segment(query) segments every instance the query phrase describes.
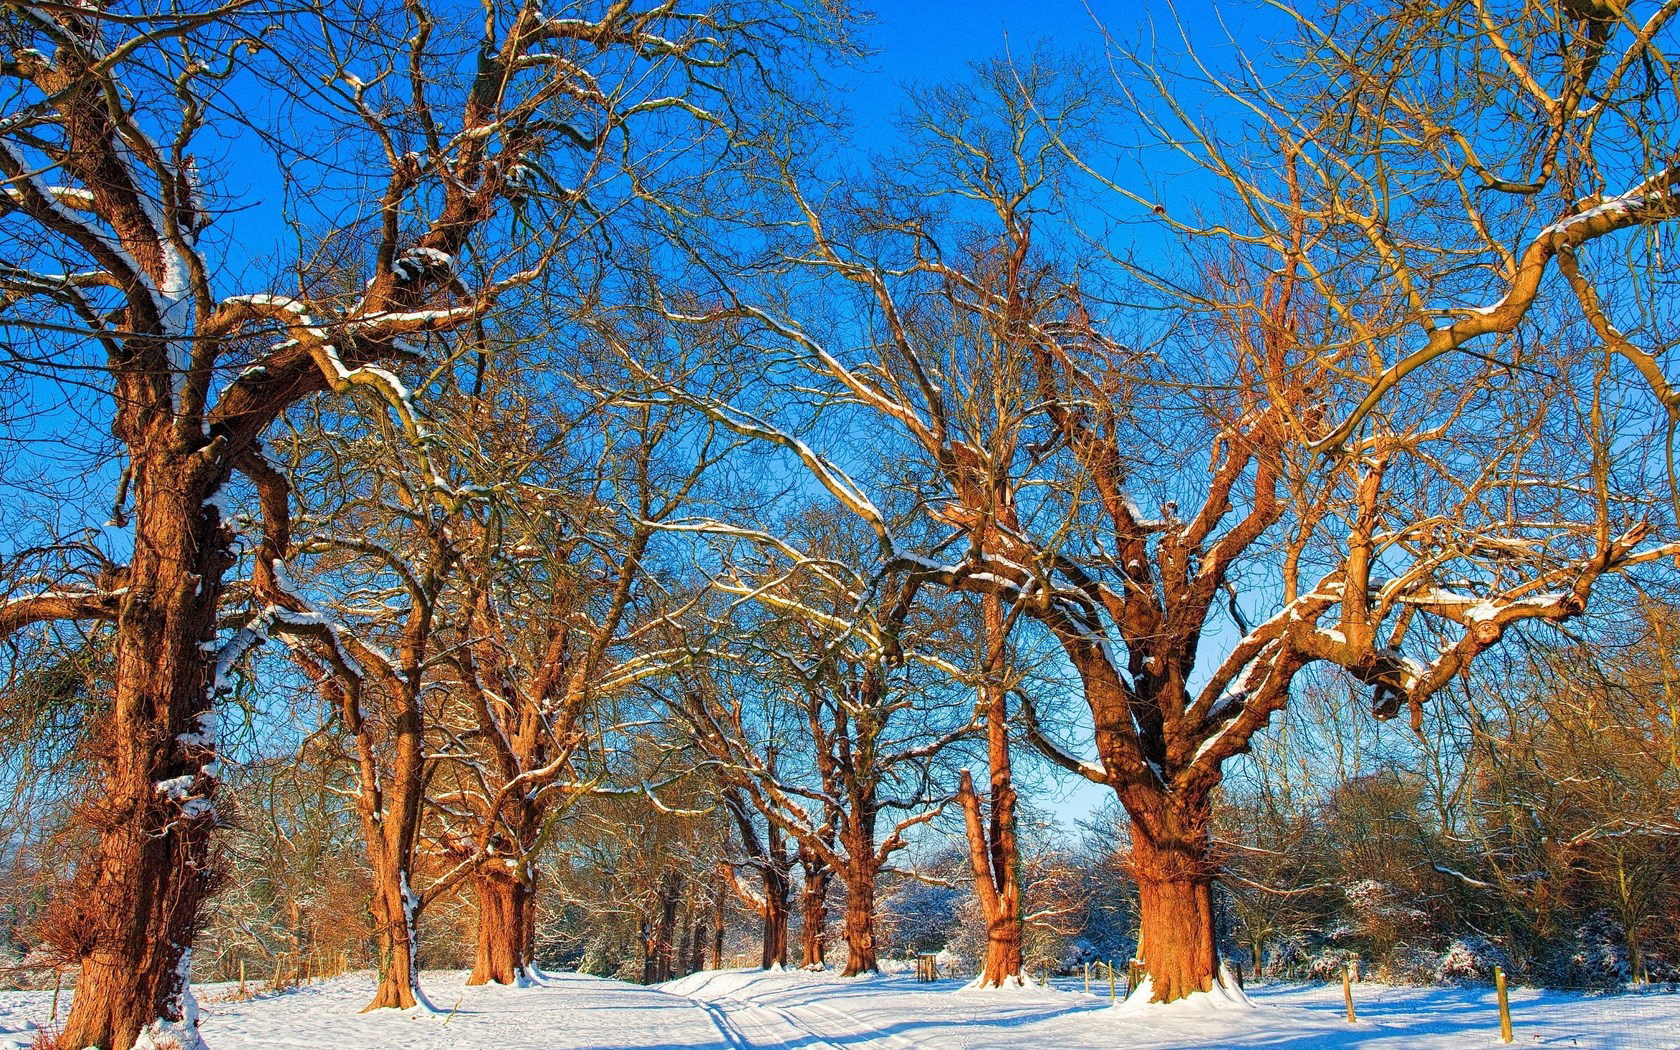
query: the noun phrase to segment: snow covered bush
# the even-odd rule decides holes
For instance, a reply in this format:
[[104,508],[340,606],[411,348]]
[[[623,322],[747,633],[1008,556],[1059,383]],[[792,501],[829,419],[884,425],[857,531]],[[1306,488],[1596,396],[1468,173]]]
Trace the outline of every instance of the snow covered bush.
[[1580,987],[1614,988],[1624,985],[1631,979],[1631,969],[1622,931],[1608,911],[1597,911],[1577,928],[1575,938],[1576,946],[1568,961],[1565,979],[1567,983]]
[[1436,980],[1442,982],[1471,981],[1489,981],[1493,979],[1495,966],[1510,968],[1510,959],[1504,949],[1483,938],[1472,936],[1455,938],[1438,960],[1432,973]]
[[1344,967],[1349,965],[1359,958],[1357,953],[1343,948],[1325,947],[1305,960],[1304,971],[1307,978],[1323,981],[1339,980]]

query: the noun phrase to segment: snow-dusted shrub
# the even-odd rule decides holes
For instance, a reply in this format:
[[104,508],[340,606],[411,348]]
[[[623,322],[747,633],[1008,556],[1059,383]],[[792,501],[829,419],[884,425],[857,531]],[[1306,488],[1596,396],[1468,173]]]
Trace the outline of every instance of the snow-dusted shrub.
[[1311,979],[1323,981],[1340,980],[1343,968],[1358,958],[1358,954],[1343,948],[1326,946],[1307,958],[1304,967],[1304,975]]
[[1631,978],[1631,970],[1622,930],[1608,911],[1599,911],[1592,914],[1577,930],[1574,938],[1576,946],[1567,963],[1566,982],[1576,986],[1610,988],[1626,984]]
[[1483,938],[1472,936],[1456,938],[1439,957],[1433,972],[1435,980],[1443,982],[1474,981],[1489,981],[1493,979],[1495,966],[1510,968],[1510,957],[1504,949]]

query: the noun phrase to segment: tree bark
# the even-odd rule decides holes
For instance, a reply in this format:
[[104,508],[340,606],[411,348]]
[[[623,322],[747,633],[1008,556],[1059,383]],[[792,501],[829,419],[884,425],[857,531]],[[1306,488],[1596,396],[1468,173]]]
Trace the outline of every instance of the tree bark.
[[363,1008],[363,1012],[384,1008],[408,1009],[420,1006],[432,1008],[418,987],[418,971],[416,962],[415,903],[409,884],[407,864],[375,863],[374,890],[369,909],[375,924],[375,939],[379,981],[373,999]]
[[[1013,855],[1013,834],[1010,838],[1010,857],[1000,858],[996,838],[988,839],[982,821],[979,801],[973,789],[971,774],[965,769],[961,775],[959,798],[964,811],[977,898],[987,927],[987,944],[981,971],[974,983],[974,987],[989,988],[1023,984],[1023,931],[1019,871]],[[996,825],[996,796],[994,792],[994,829]]]
[[845,880],[847,895],[844,916],[844,926],[848,952],[847,963],[842,975],[847,977],[878,972],[878,964],[874,931],[875,891],[875,870],[872,864],[862,862],[855,853],[853,863],[849,866]]
[[788,960],[790,915],[788,878],[785,871],[776,866],[765,867],[764,878],[765,905],[762,915],[761,967],[766,970],[785,968]]
[[146,450],[176,443],[167,418],[149,429],[149,442],[131,443],[135,498],[135,549],[115,628],[116,671],[111,711],[101,718],[93,734],[102,771],[103,793],[79,810],[79,818],[99,835],[91,857],[83,861],[68,892],[53,904],[53,941],[75,952],[82,972],[61,1039],[65,1046],[128,1050],[147,1028],[189,1047],[199,1045],[189,985],[189,954],[202,904],[216,884],[208,843],[216,822],[213,779],[204,768],[215,755],[206,725],[210,710],[216,614],[224,573],[232,562],[218,513],[202,501],[221,479],[183,453]]
[[531,918],[535,904],[529,883],[507,858],[496,858],[482,866],[473,879],[478,906],[477,950],[474,967],[467,983],[470,987],[492,983],[506,985],[523,984],[529,979]]
[[987,734],[990,775],[989,814],[985,821],[968,770],[961,773],[959,800],[963,808],[978,902],[987,925],[986,957],[974,986],[982,988],[1024,984],[1022,892],[1016,821],[1017,794],[1013,789],[1004,662],[1006,631],[1001,601],[995,594],[982,596],[985,650],[980,702]]
[[668,870],[661,878],[659,886],[659,915],[654,924],[644,968],[644,983],[657,983],[671,979],[674,960],[677,911],[680,903],[681,876]]
[[801,968],[809,970],[821,970],[826,968],[826,943],[827,899],[833,876],[832,868],[820,858],[814,858],[802,848],[801,855],[804,876],[801,894],[802,925],[801,932]]
[[689,973],[699,972],[705,968],[705,956],[709,930],[704,920],[697,920],[692,928],[689,953],[686,968]]
[[713,924],[711,950],[711,968],[715,970],[723,970],[723,956],[725,936],[725,881],[720,873],[714,884],[712,898],[712,918]]
[[1147,825],[1134,816],[1132,826],[1131,870],[1139,889],[1140,929],[1138,955],[1151,982],[1153,1002],[1173,1002],[1196,992],[1211,991],[1219,976],[1212,901],[1213,871],[1209,830],[1210,808],[1205,798],[1187,814],[1177,807],[1158,807]]

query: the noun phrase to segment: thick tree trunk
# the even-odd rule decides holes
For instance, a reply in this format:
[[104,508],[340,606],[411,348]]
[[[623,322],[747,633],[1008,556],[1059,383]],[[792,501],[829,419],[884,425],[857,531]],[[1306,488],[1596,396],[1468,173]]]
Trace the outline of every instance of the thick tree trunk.
[[384,1008],[409,1009],[418,1006],[432,1009],[419,988],[416,959],[415,904],[409,885],[406,864],[375,865],[373,895],[369,909],[375,924],[375,941],[379,983],[374,996],[363,1012]]
[[1138,953],[1152,986],[1152,1002],[1173,1002],[1197,992],[1211,991],[1219,977],[1212,900],[1213,869],[1210,854],[1208,807],[1205,800],[1187,817],[1179,810],[1163,807],[1155,811],[1152,831],[1134,818],[1132,828],[1131,870],[1139,889],[1140,931]]
[[497,858],[486,864],[473,878],[478,907],[477,953],[468,985],[500,984],[509,985],[525,983],[529,977],[531,913],[534,902],[528,883],[506,858]]
[[94,745],[102,770],[103,794],[80,809],[79,819],[99,836],[90,857],[80,861],[73,885],[52,904],[52,941],[74,947],[81,964],[80,980],[61,1036],[62,1046],[128,1050],[145,1030],[189,1048],[199,1045],[189,983],[189,956],[202,904],[215,886],[209,843],[216,821],[213,778],[204,769],[215,753],[209,729],[216,609],[230,556],[215,510],[202,506],[202,492],[210,488],[185,461],[152,456],[132,445],[135,495],[135,550],[115,629],[116,670],[111,708],[94,729]]
[[832,869],[820,860],[805,863],[801,900],[802,919],[801,938],[801,968],[809,970],[823,970],[826,966],[826,947],[827,899],[833,876]]
[[848,870],[845,882],[847,894],[844,915],[844,929],[848,952],[847,964],[841,976],[854,976],[866,973],[879,972],[874,933],[875,889],[875,871],[872,865],[854,862]]

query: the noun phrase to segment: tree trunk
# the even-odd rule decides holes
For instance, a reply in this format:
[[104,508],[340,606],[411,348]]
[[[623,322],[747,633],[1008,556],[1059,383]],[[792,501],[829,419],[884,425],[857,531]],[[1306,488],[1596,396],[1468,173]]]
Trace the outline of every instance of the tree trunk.
[[726,930],[725,896],[724,881],[721,874],[713,886],[713,933],[711,961],[711,968],[715,970],[723,970],[723,955]]
[[71,947],[81,962],[80,980],[61,1037],[64,1046],[128,1050],[145,1030],[188,1048],[198,1046],[196,1011],[188,985],[190,952],[202,905],[216,884],[208,843],[216,822],[213,779],[204,767],[215,757],[209,730],[216,613],[224,573],[232,561],[216,511],[201,504],[212,485],[199,466],[131,444],[135,497],[135,539],[127,592],[121,597],[115,631],[115,677],[111,709],[94,728],[94,745],[102,771],[102,795],[79,809],[79,819],[99,836],[90,856],[79,862],[73,884],[52,906],[49,940]]
[[878,971],[873,923],[875,906],[875,872],[873,866],[855,860],[848,870],[845,882],[847,894],[844,916],[845,934],[848,951],[847,963],[842,975],[848,977]]
[[708,930],[706,924],[703,920],[695,921],[691,936],[690,951],[687,962],[687,969],[689,973],[699,972],[705,968],[705,951],[708,938]]
[[809,970],[823,970],[826,966],[826,941],[827,899],[833,876],[832,869],[819,859],[812,862],[805,862],[801,896],[802,921],[801,940],[801,968]]
[[1153,832],[1134,817],[1132,824],[1131,872],[1139,888],[1140,933],[1138,953],[1152,986],[1152,1002],[1173,1002],[1196,992],[1211,991],[1219,977],[1212,903],[1213,865],[1210,860],[1209,807],[1205,799],[1187,817],[1180,807],[1158,807],[1153,814]]
[[790,915],[788,879],[784,871],[766,868],[764,880],[765,904],[762,916],[763,930],[761,957],[761,968],[766,969],[785,969],[788,959]]
[[989,818],[983,822],[980,804],[967,769],[961,775],[959,797],[964,812],[976,893],[987,927],[987,948],[981,972],[974,983],[979,988],[1024,984],[1022,895],[1015,812],[1017,799],[1012,782],[1012,768],[1008,737],[1007,693],[1004,678],[1005,629],[1000,599],[991,594],[983,597],[986,654],[980,701],[987,732],[990,771]]
[[680,902],[681,877],[673,871],[667,871],[661,876],[658,887],[657,916],[648,922],[645,943],[643,984],[651,984],[669,980],[672,975],[675,947],[674,941],[677,910]]
[[373,895],[369,909],[375,924],[375,943],[379,982],[374,996],[362,1012],[385,1008],[408,1009],[416,1007],[432,1008],[419,988],[416,959],[415,902],[410,889],[406,864],[386,863],[375,865]]
[[528,980],[530,923],[528,915],[534,902],[527,882],[507,858],[493,858],[475,874],[474,885],[478,906],[477,952],[474,967],[467,983],[470,987],[492,983],[505,985],[522,984]]
[[[987,929],[987,946],[981,970],[973,985],[979,989],[1023,984],[1023,925],[1021,907],[1019,871],[1011,856],[1001,867],[995,866],[999,861],[996,838],[988,840],[983,827],[978,798],[973,791],[971,774],[965,769],[961,774],[959,797],[967,824],[971,863],[976,885],[976,894]],[[1008,840],[1012,848],[1014,843],[1012,834]]]

